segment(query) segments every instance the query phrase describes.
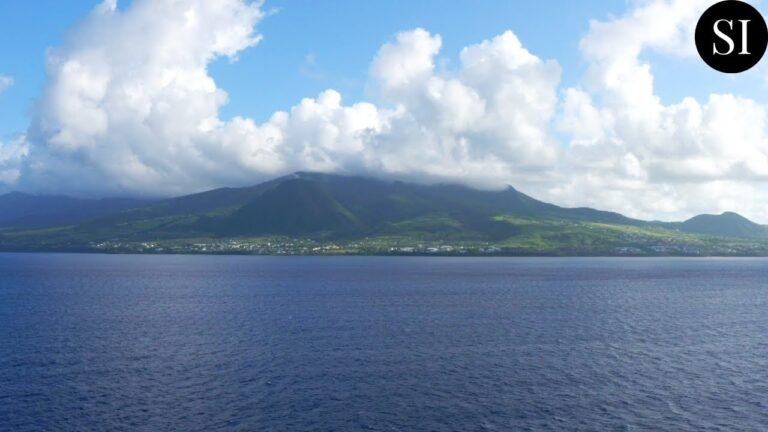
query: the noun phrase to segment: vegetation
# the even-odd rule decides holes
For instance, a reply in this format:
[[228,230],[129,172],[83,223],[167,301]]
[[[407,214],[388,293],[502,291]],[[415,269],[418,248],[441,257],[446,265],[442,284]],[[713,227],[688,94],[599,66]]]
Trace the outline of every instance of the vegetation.
[[480,191],[453,185],[426,186],[361,178],[313,174],[296,174],[249,188],[219,190],[138,205],[128,210],[105,211],[65,225],[41,228],[0,227],[0,251],[94,251],[114,253],[227,253],[250,254],[361,254],[500,255],[707,256],[768,256],[768,241],[765,227],[731,213],[718,216],[701,216],[682,223],[643,222],[614,213],[585,208],[568,209],[541,202],[511,188],[501,191]]

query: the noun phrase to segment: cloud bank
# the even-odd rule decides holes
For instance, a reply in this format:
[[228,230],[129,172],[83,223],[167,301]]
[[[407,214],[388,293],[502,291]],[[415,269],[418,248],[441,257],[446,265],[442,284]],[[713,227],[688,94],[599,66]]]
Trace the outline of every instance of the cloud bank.
[[446,71],[435,66],[442,47],[442,37],[420,28],[399,33],[373,56],[368,80],[375,96],[368,102],[346,104],[339,92],[331,89],[274,114],[264,124],[241,116],[226,121],[218,115],[228,96],[208,73],[207,66],[221,56],[236,61],[238,54],[260,42],[255,27],[265,15],[260,4],[236,0],[136,0],[124,11],[112,0],[106,0],[69,34],[65,42],[47,54],[47,83],[26,136],[0,146],[0,184],[29,190],[92,194],[178,194],[227,185],[245,185],[298,170],[360,174],[428,182],[451,181],[491,188],[511,184],[538,197],[567,205],[592,205],[640,217],[677,218],[704,211],[736,210],[759,220],[768,221],[763,184],[768,178],[768,136],[766,132],[766,106],[751,99],[730,94],[712,94],[703,102],[690,97],[666,106],[655,93],[651,66],[641,60],[643,53],[654,52],[677,56],[691,56],[693,25],[711,1],[653,0],[639,3],[625,15],[609,21],[593,21],[580,46],[590,68],[579,87],[563,88],[560,83],[561,65],[531,53],[511,30],[462,49],[457,66]]

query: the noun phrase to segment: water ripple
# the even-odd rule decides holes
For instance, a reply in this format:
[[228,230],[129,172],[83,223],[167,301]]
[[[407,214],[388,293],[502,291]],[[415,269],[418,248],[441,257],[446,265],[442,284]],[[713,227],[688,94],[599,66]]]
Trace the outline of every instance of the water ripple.
[[5,431],[217,431],[241,431],[646,431],[760,431],[768,424],[768,323],[766,287],[768,260],[295,258],[154,256],[24,255],[0,254],[0,430]]

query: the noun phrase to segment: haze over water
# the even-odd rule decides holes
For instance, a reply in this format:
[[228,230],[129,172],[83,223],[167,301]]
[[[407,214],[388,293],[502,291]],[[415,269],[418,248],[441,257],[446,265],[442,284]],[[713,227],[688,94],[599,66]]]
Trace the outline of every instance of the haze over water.
[[394,431],[569,430],[763,430],[768,421],[768,259],[558,259],[364,258],[47,255],[0,254],[0,431],[142,430]]

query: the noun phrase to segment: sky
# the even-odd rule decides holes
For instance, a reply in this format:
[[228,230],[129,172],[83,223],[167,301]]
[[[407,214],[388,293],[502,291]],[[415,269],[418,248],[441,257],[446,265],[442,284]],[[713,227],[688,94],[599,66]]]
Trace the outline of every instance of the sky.
[[0,189],[85,196],[170,196],[224,186],[248,185],[299,170],[356,174],[429,183],[450,182],[491,189],[511,185],[537,198],[565,206],[589,206],[647,219],[680,220],[697,214],[737,211],[759,222],[768,222],[768,117],[768,68],[764,62],[744,74],[724,75],[709,68],[697,57],[692,39],[695,22],[712,0],[479,1],[397,0],[267,0],[261,3],[243,0],[33,0],[0,4]]

